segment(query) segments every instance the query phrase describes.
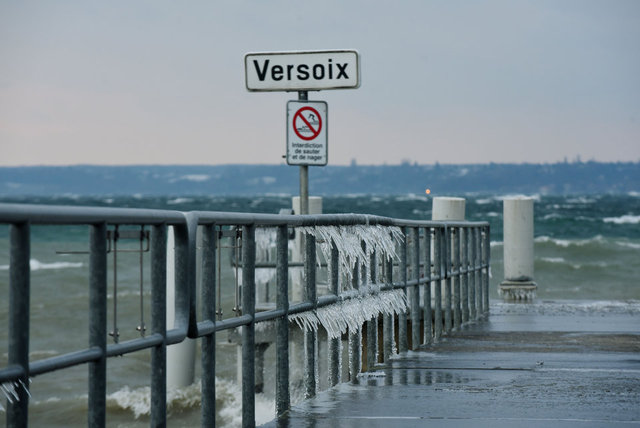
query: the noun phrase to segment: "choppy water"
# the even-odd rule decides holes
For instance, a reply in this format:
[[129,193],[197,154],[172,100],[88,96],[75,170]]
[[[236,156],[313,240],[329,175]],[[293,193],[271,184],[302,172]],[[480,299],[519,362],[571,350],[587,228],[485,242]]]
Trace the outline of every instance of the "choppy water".
[[[626,301],[635,306],[640,300],[640,193],[623,195],[555,196],[535,196],[535,279],[539,287],[538,300],[590,300],[594,302]],[[56,251],[85,250],[88,240],[86,227],[34,227],[32,240],[31,359],[40,359],[85,347],[88,339],[87,324],[88,291],[87,287],[88,259],[86,255],[59,255]],[[35,426],[84,426],[86,422],[86,399],[87,369],[83,366],[33,378],[30,421]],[[290,208],[290,198],[283,196],[251,198],[217,197],[116,197],[102,198],[63,196],[58,197],[0,200],[11,202],[174,209],[183,211],[204,210],[276,213],[281,208]],[[108,421],[111,426],[148,426],[149,352],[140,352],[108,360],[109,378]],[[428,219],[432,216],[430,199],[422,195],[384,196],[356,195],[324,198],[324,213],[364,213],[411,219]],[[218,422],[222,426],[235,426],[240,420],[240,389],[236,382],[236,346],[228,343],[226,333],[218,336],[217,377]],[[138,255],[124,253],[118,259],[118,322],[122,340],[136,337],[140,306]],[[491,225],[491,252],[492,262],[491,297],[497,299],[497,285],[502,279],[502,196],[464,195],[467,200],[467,220],[488,220]],[[199,385],[171,392],[169,399],[170,424],[180,426],[199,425],[200,400]],[[0,303],[0,326],[8,325],[8,228],[0,225]],[[234,271],[229,267],[222,270],[222,281],[231,285],[223,290],[223,309],[228,316],[234,305]],[[257,398],[258,416],[264,421],[273,418],[273,400],[268,391]],[[7,328],[0,328],[0,367],[7,364]],[[147,284],[143,293],[144,312],[148,315],[150,295]],[[0,408],[0,427],[4,424],[4,411]],[[135,244],[122,244],[125,248],[136,249]],[[147,268],[149,263],[146,254],[142,261]],[[114,300],[110,289],[109,304]]]

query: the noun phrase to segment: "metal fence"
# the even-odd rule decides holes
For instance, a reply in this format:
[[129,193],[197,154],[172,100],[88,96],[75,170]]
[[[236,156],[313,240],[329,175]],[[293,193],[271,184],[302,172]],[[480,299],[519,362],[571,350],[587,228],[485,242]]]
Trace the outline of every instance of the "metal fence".
[[[371,370],[393,354],[394,326],[397,333],[397,350],[401,353],[438,340],[441,336],[488,313],[489,225],[483,222],[441,222],[401,220],[376,216],[348,214],[300,216],[211,212],[182,212],[157,210],[0,204],[0,224],[10,225],[8,366],[0,368],[0,384],[11,386],[13,398],[7,405],[7,427],[28,426],[29,380],[35,376],[83,364],[89,367],[87,426],[98,427],[106,425],[106,358],[151,349],[151,426],[166,425],[166,347],[189,338],[200,338],[202,359],[201,400],[203,426],[215,426],[215,373],[216,355],[215,336],[217,332],[241,327],[242,363],[242,426],[255,426],[255,325],[265,321],[274,321],[276,333],[276,417],[290,409],[289,370],[289,341],[290,317],[354,298],[339,282],[338,251],[334,244],[329,261],[328,293],[318,297],[316,287],[316,238],[310,233],[305,234],[303,302],[290,303],[288,273],[290,261],[288,245],[292,228],[344,227],[358,225],[397,228],[402,231],[397,260],[371,261],[368,281],[385,280],[376,292],[401,289],[406,294],[407,308],[395,317],[390,314],[375,316],[365,324],[366,335],[349,331],[349,346],[356,356],[350,363],[350,381],[356,381],[359,370]],[[89,225],[89,341],[87,349],[29,362],[30,284],[30,259],[31,225]],[[107,228],[120,225],[136,225],[150,228],[151,292],[151,327],[149,333],[140,338],[107,344]],[[216,316],[217,246],[219,228],[233,226],[242,231],[242,313],[220,321]],[[276,309],[256,312],[256,228],[276,229]],[[168,225],[173,227],[175,239],[175,324],[168,330],[166,325],[167,249]],[[316,394],[317,332],[311,330],[305,333],[304,388],[308,397]],[[331,339],[327,356],[330,386],[340,382],[338,345]],[[196,232],[201,227],[202,239],[200,296],[196,296]],[[355,283],[364,281],[365,275],[354,272]],[[198,320],[197,305],[202,308]],[[377,337],[380,323],[382,337]]]

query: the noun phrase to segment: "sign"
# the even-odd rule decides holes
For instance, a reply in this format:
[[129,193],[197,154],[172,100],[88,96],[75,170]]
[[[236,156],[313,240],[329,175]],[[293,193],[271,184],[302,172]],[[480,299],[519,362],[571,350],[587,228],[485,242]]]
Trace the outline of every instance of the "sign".
[[245,55],[245,77],[247,90],[252,91],[316,91],[330,89],[354,89],[359,87],[360,83],[359,54],[354,50],[328,50],[326,51],[276,52],[268,53],[249,53]]
[[289,101],[287,104],[287,163],[290,165],[309,165],[322,166],[326,165],[328,161],[327,126],[327,103],[320,101],[307,102],[303,101]]

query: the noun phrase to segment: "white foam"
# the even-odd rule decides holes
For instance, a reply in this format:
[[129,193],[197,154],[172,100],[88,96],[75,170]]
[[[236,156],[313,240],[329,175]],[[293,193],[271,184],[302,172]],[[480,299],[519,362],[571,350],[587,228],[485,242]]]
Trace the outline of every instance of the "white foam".
[[628,215],[624,215],[617,217],[608,217],[602,219],[606,223],[611,223],[620,225],[623,224],[640,224],[640,215],[626,214]]
[[[79,268],[83,266],[83,262],[62,262],[44,263],[39,261],[35,259],[30,259],[30,271],[47,270],[67,269],[72,268]],[[7,265],[0,265],[0,270],[9,270],[11,266]]]
[[174,205],[193,202],[193,199],[187,198],[174,198],[176,199],[169,200],[166,202],[168,206],[169,205]]
[[536,243],[550,243],[558,246],[563,248],[567,248],[571,246],[576,246],[580,247],[595,243],[600,243],[604,241],[604,237],[601,235],[597,235],[592,238],[575,240],[565,239],[552,238],[548,236],[543,235],[535,238],[534,241]]
[[[240,386],[233,382],[216,377],[216,401],[218,405],[217,414],[222,421],[221,426],[226,427],[242,426],[242,391]],[[107,405],[113,407],[131,411],[136,419],[150,414],[151,403],[150,398],[150,387],[147,386],[133,389],[126,386],[107,396]],[[186,387],[167,389],[167,411],[196,408],[201,405],[201,382],[198,381]],[[263,424],[275,418],[275,401],[257,393],[255,403],[256,425]]]
[[640,249],[640,243],[636,243],[621,241],[617,241],[616,244],[620,246],[635,249]]

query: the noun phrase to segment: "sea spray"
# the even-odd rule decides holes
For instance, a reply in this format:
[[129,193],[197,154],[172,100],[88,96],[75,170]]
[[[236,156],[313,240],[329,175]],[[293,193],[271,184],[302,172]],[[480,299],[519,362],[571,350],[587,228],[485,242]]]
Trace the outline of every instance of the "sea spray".
[[[226,427],[234,427],[242,425],[242,391],[241,386],[234,382],[216,377],[216,407],[217,411],[216,420],[217,426]],[[148,386],[132,389],[126,386],[107,396],[107,406],[111,409],[118,409],[131,411],[136,419],[149,416],[151,407],[150,390]],[[172,413],[178,413],[190,409],[196,409],[200,407],[202,398],[201,393],[201,382],[198,381],[188,386],[180,388],[172,388],[167,390],[167,412],[170,418]],[[256,424],[266,423],[275,417],[275,401],[262,394],[256,394]]]

